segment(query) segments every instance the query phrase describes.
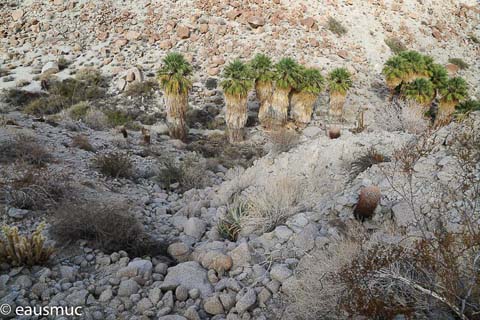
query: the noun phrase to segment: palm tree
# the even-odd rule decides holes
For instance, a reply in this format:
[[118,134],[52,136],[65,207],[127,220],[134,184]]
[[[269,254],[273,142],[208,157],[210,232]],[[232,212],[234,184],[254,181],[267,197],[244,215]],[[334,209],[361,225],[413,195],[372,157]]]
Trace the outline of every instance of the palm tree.
[[383,68],[382,72],[385,76],[387,85],[391,91],[395,90],[396,88],[400,86],[403,80],[407,77],[408,72],[408,62],[403,58],[397,55],[392,57],[388,59]]
[[424,78],[428,77],[427,65],[432,63],[433,60],[429,57],[427,57],[415,51],[405,51],[397,55],[405,60],[407,64],[406,68],[407,72],[404,77],[403,81],[409,83],[413,81],[418,78]]
[[267,121],[269,125],[277,126],[281,126],[285,124],[287,120],[290,101],[289,100],[289,95],[292,89],[296,88],[301,77],[301,67],[296,61],[290,58],[283,58],[275,65],[274,88],[272,99]]
[[248,93],[253,84],[251,73],[247,65],[237,59],[227,65],[224,70],[223,75],[224,80],[221,83],[225,95],[226,105],[226,110],[225,115],[229,140],[232,144],[243,140],[244,134],[243,130],[247,121],[247,101]]
[[192,83],[190,79],[192,72],[192,67],[185,59],[181,53],[169,53],[163,60],[163,64],[158,73],[158,78],[160,86],[164,91],[165,95],[165,101],[167,113],[167,121],[170,136],[176,139],[185,140],[187,136],[188,130],[185,119],[188,106],[188,93],[192,86]]
[[273,91],[273,85],[274,75],[273,64],[270,58],[263,54],[257,54],[252,60],[249,65],[252,71],[252,73],[255,83],[255,87],[256,95],[259,101],[260,107],[258,116],[261,123],[264,123],[268,118],[269,111],[271,103],[271,99]]
[[415,101],[417,103],[426,108],[429,107],[433,100],[435,95],[433,83],[430,80],[422,78],[418,78],[411,82],[406,85],[403,91],[403,95],[409,100]]
[[343,68],[336,68],[329,73],[328,80],[330,99],[330,108],[329,112],[332,117],[339,119],[341,119],[343,112],[344,103],[345,103],[348,90],[350,89],[353,83],[352,82],[351,75],[347,69]]
[[435,89],[435,97],[437,97],[440,89],[444,87],[446,84],[448,80],[448,73],[445,67],[439,64],[431,64],[428,69],[428,72],[430,76],[430,80],[432,83]]
[[459,77],[455,77],[448,80],[445,84],[440,90],[440,95],[441,95],[438,112],[436,119],[436,123],[446,123],[454,112],[457,105],[468,97],[468,86],[466,82],[463,78]]
[[295,122],[304,125],[310,123],[314,105],[320,93],[323,89],[324,83],[324,79],[319,70],[312,68],[303,70],[301,79],[297,89],[294,92],[291,97],[291,116]]

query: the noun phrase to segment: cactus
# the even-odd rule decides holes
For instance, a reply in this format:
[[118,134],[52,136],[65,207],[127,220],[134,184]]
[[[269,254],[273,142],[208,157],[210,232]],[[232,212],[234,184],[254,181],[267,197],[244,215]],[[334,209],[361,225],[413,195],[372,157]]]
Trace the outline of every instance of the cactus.
[[365,187],[361,189],[358,202],[354,210],[354,215],[356,219],[363,221],[366,219],[370,219],[374,214],[374,212],[379,202],[381,197],[381,193],[380,189],[376,186],[368,186],[370,187]]
[[328,135],[330,139],[336,139],[340,137],[341,135],[341,129],[338,127],[333,127],[328,130]]
[[4,226],[2,229],[5,239],[0,239],[0,262],[5,262],[13,266],[28,266],[41,265],[46,263],[54,252],[53,247],[44,247],[45,239],[42,233],[45,227],[45,223],[41,223],[30,236],[22,236],[20,235],[17,227]]

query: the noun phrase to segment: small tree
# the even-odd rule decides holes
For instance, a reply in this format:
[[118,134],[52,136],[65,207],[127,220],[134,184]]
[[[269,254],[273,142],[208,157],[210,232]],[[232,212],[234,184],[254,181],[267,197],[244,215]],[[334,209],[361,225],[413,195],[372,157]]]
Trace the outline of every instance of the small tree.
[[303,70],[301,79],[297,89],[294,92],[291,98],[291,116],[295,122],[304,125],[308,124],[310,122],[314,105],[320,93],[324,87],[324,79],[319,70],[312,68]]
[[169,129],[170,136],[177,139],[185,140],[187,136],[188,130],[185,119],[188,106],[188,93],[192,86],[192,83],[190,79],[192,72],[192,67],[185,59],[182,54],[176,53],[169,53],[163,60],[163,65],[159,71],[158,74],[159,83],[165,94],[165,101],[167,112],[167,122]]
[[273,85],[274,75],[273,64],[270,58],[263,54],[257,54],[254,58],[249,65],[252,71],[252,73],[255,83],[255,87],[256,95],[260,105],[259,114],[258,116],[260,121],[262,124],[268,121],[271,103],[271,100],[273,92]]
[[331,116],[336,118],[341,119],[343,113],[343,109],[347,94],[353,83],[349,71],[345,68],[336,68],[329,73],[328,80],[329,89],[330,97],[330,108],[329,112]]
[[224,80],[220,83],[224,91],[226,103],[226,110],[225,115],[229,140],[232,143],[234,143],[242,141],[244,137],[244,128],[247,121],[247,113],[248,109],[247,104],[247,99],[248,93],[253,84],[250,71],[247,65],[239,60],[235,60],[227,65],[223,73]]
[[441,95],[439,107],[438,112],[436,119],[436,123],[444,123],[448,122],[451,116],[455,111],[455,107],[462,101],[468,97],[468,87],[466,82],[463,78],[459,77],[455,77],[448,80],[445,84],[440,90],[440,95]]
[[298,86],[299,80],[301,77],[301,67],[296,61],[290,58],[282,58],[275,66],[275,81],[271,107],[267,122],[272,125],[277,126],[281,126],[286,123],[288,115],[288,109],[290,104],[289,97],[292,90]]
[[435,94],[434,87],[431,81],[423,78],[417,78],[412,82],[406,85],[404,89],[404,95],[406,99],[414,101],[422,106],[426,108],[429,107],[433,100]]

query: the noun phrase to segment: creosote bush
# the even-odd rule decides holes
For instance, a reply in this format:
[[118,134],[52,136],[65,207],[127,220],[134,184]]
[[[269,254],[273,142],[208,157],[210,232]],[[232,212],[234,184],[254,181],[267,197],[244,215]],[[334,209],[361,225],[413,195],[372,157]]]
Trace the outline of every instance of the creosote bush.
[[4,226],[2,229],[3,233],[3,239],[0,239],[0,263],[7,263],[12,266],[18,267],[23,266],[28,266],[43,265],[47,263],[54,252],[54,249],[45,245],[45,238],[42,234],[45,227],[45,223],[40,223],[34,232],[29,235],[20,235],[17,227]]
[[391,50],[394,54],[398,54],[404,51],[407,51],[408,49],[405,45],[400,39],[396,38],[387,38],[386,40],[385,38],[385,43]]
[[147,255],[151,256],[164,255],[166,251],[166,246],[161,242],[154,239],[146,233],[141,224],[132,213],[132,208],[124,203],[118,202],[118,199],[110,199],[110,201],[89,200],[91,201],[62,203],[54,214],[54,221],[51,228],[51,234],[58,240],[63,242],[83,240],[90,241],[93,247],[100,249],[107,253],[116,252],[122,250],[126,251],[132,257]]
[[464,61],[463,59],[459,58],[451,58],[447,61],[457,66],[461,69],[464,70],[469,68],[469,64]]
[[347,33],[348,31],[342,24],[341,22],[336,19],[332,17],[331,16],[328,20],[327,25],[328,30],[329,30],[338,35],[339,36],[341,36]]
[[165,188],[169,190],[172,188],[172,185],[178,183],[178,189],[182,192],[184,192],[194,188],[201,189],[208,185],[208,178],[205,174],[206,168],[205,162],[196,154],[188,154],[181,162],[177,161],[172,156],[167,156],[160,159],[160,169],[158,175],[154,178],[158,182]]
[[83,150],[91,152],[95,152],[96,150],[89,141],[88,137],[85,136],[85,135],[79,134],[81,135],[76,135],[76,136],[72,138],[72,147],[76,147]]
[[129,178],[133,177],[133,163],[129,155],[125,153],[119,152],[109,152],[111,153],[97,155],[93,160],[93,164],[100,172],[106,176],[114,178]]
[[52,158],[52,157],[48,150],[33,137],[22,133],[19,133],[0,142],[0,163],[8,163],[16,161],[21,161],[38,166],[45,166]]

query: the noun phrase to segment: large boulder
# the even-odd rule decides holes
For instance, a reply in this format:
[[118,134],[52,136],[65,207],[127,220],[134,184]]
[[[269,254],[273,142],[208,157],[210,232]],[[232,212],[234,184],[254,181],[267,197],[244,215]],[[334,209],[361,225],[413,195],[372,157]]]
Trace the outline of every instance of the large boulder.
[[207,272],[198,262],[194,261],[189,261],[177,265],[168,269],[168,272],[162,285],[162,289],[167,290],[171,290],[175,288],[180,285],[184,286],[189,290],[194,289],[198,289],[203,297],[210,295],[213,291],[213,287],[209,282],[207,276]]

